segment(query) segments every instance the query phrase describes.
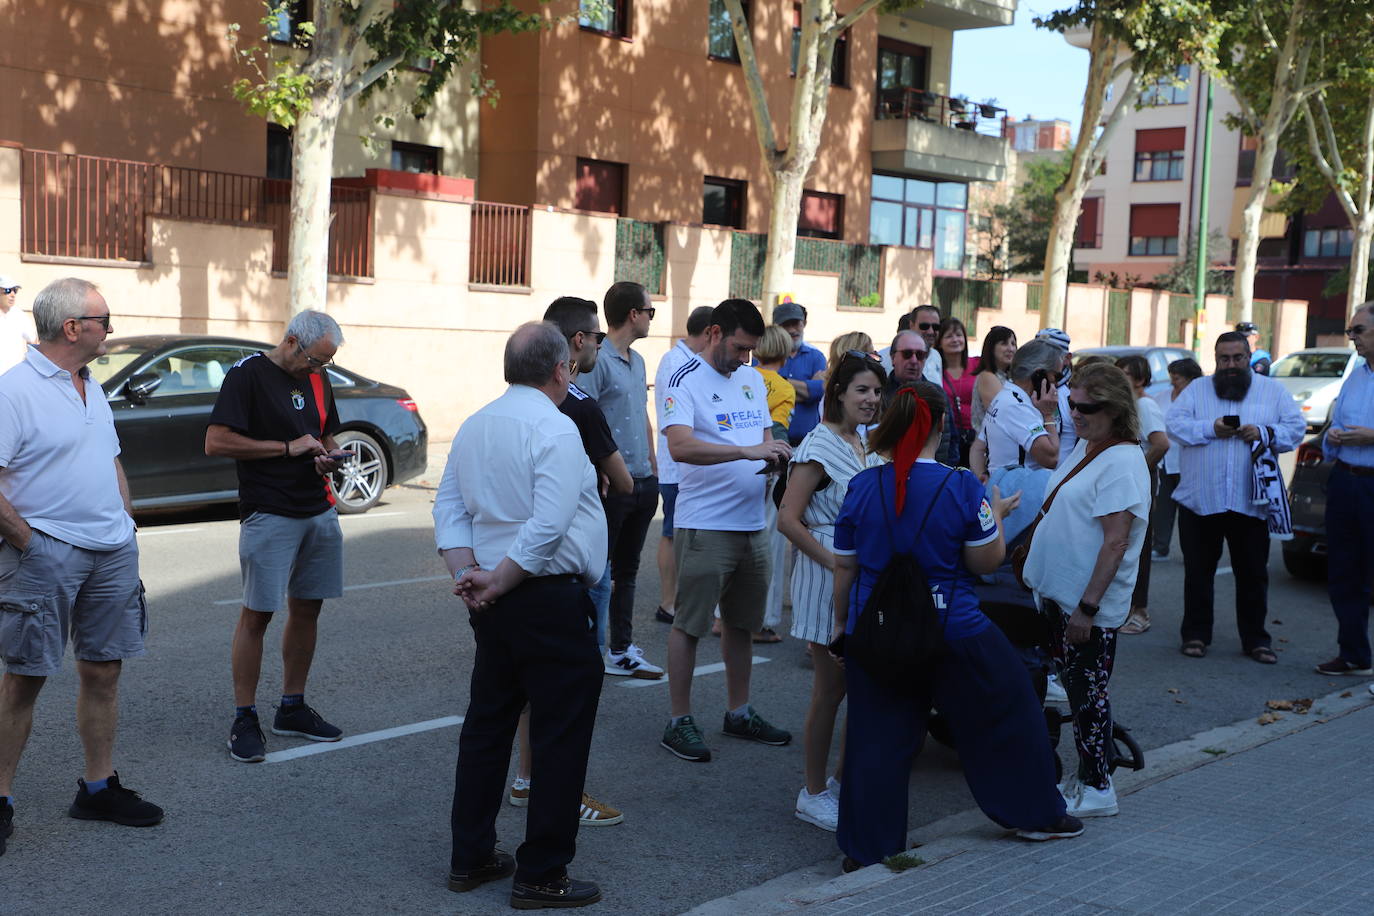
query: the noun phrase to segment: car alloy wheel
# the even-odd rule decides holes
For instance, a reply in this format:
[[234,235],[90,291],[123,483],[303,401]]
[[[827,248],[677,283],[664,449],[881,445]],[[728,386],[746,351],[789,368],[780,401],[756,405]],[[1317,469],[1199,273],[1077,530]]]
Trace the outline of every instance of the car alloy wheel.
[[368,434],[355,430],[339,432],[334,438],[340,448],[351,453],[329,477],[336,501],[335,508],[342,514],[364,513],[378,502],[387,481],[387,469],[385,456],[378,442]]

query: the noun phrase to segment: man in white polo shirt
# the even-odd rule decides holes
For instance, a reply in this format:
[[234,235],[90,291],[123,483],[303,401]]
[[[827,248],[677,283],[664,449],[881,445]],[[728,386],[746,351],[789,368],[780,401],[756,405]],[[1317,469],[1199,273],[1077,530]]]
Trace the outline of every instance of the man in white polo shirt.
[[766,722],[748,703],[753,633],[760,629],[769,578],[769,557],[764,504],[768,467],[780,467],[791,454],[789,444],[769,437],[770,420],[763,377],[747,363],[765,328],[757,308],[748,300],[728,299],[713,310],[705,349],[670,377],[668,386],[656,395],[670,454],[679,467],[674,548],[678,571],[675,618],[669,638],[668,657],[671,718],[660,743],[672,753],[693,763],[710,761],[710,752],[690,713],[691,689],[698,640],[710,630],[714,607],[720,607],[728,705],[723,730],[726,735],[782,746],[790,742],[791,734]]
[[[676,563],[673,553],[675,518],[674,513],[678,489],[679,471],[669,452],[664,431],[662,415],[658,419],[658,444],[657,451],[659,488],[662,506],[663,523],[657,556],[657,563],[660,576],[660,603],[654,614],[658,622],[671,623],[673,618],[676,586]],[[655,377],[655,392],[665,391],[673,374],[697,356],[705,348],[713,307],[701,306],[692,311],[687,320],[685,336],[661,358]],[[656,402],[661,406],[661,398],[655,397]]]
[[69,277],[49,284],[35,298],[34,313],[40,340],[21,363],[0,377],[0,632],[0,651],[6,670],[0,685],[0,854],[12,829],[11,783],[31,728],[35,701],[47,678],[59,671],[69,637],[72,642],[79,679],[77,722],[85,757],[85,771],[69,813],[73,818],[111,821],[128,826],[150,826],[162,820],[163,811],[122,786],[112,764],[121,660],[143,655],[147,620],[127,484],[118,459],[120,449],[110,405],[85,366],[105,351],[105,341],[111,329],[109,307],[92,283]]

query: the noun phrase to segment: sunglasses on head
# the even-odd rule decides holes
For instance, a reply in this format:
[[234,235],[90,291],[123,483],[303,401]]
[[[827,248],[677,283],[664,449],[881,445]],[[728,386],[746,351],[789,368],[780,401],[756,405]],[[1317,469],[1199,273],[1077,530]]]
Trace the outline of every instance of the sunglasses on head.
[[1069,397],[1067,403],[1070,411],[1076,411],[1086,416],[1094,414],[1102,410],[1106,405],[1100,402],[1096,403],[1090,402],[1078,402]]
[[845,351],[844,357],[852,357],[873,362],[877,362],[879,360],[872,354],[864,351],[853,349]]
[[928,356],[928,351],[924,349],[906,348],[894,351],[896,355],[903,359],[908,360],[914,358],[921,360],[925,360]]

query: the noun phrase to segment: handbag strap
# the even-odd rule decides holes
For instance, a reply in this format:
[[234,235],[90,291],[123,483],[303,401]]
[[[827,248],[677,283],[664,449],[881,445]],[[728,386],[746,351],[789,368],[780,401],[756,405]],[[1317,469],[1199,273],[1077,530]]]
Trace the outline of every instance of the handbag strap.
[[1131,444],[1128,440],[1120,439],[1109,439],[1089,449],[1083,460],[1070,471],[1059,483],[1044,502],[1037,516],[1037,521],[1046,514],[1058,492],[1066,484],[1097,457],[1111,447],[1123,444]]

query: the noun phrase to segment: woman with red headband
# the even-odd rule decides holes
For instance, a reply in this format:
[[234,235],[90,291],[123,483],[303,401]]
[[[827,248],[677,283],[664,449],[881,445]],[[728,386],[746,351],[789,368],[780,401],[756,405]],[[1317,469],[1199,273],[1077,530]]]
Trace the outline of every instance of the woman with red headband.
[[928,712],[933,705],[950,724],[969,787],[982,810],[994,821],[1032,841],[1080,835],[1083,824],[1068,815],[1055,783],[1055,764],[1040,704],[1026,668],[1004,634],[979,610],[972,577],[994,571],[1006,556],[1001,520],[1016,507],[1020,494],[1003,499],[994,487],[989,498],[973,473],[948,467],[934,460],[947,405],[940,388],[921,382],[900,390],[869,440],[869,449],[892,459],[890,464],[860,472],[852,480],[835,527],[835,632],[852,633],[870,592],[895,552],[911,552],[926,574],[942,623],[947,648],[927,673],[918,695],[897,693],[878,684],[852,659],[845,662],[849,710],[845,755],[846,777],[839,807],[838,842],[848,859],[845,867],[871,865],[906,849],[907,793],[911,761],[923,743]]

